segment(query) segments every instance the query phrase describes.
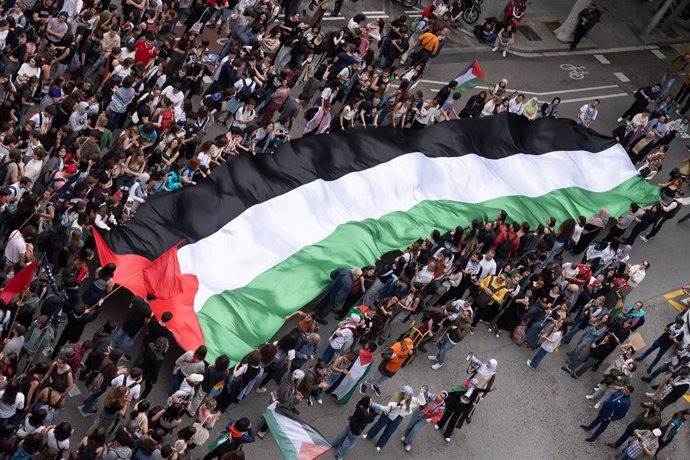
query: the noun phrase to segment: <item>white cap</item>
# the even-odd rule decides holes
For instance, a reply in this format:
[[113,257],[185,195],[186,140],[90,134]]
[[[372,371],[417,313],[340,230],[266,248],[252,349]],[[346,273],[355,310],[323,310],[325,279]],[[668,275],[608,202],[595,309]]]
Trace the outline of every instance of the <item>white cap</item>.
[[294,380],[298,380],[304,378],[304,371],[303,371],[300,369],[296,369],[292,374]]
[[497,366],[497,361],[494,359],[490,359],[489,362],[490,367],[495,370]]
[[657,428],[652,431],[652,432],[656,437],[660,437],[662,435],[662,431],[658,428]]
[[402,393],[406,395],[413,395],[414,393],[414,391],[412,387],[408,385],[407,385],[402,388]]
[[187,377],[187,380],[191,383],[195,384],[203,382],[204,378],[205,377],[201,374],[194,373]]
[[362,276],[362,272],[361,268],[357,267],[355,267],[351,269],[352,274],[356,277],[360,277]]

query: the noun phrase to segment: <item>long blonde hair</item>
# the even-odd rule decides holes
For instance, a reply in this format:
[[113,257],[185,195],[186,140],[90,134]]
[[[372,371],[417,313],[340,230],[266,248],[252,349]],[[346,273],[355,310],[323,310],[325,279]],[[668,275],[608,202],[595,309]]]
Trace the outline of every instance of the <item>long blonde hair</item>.
[[127,387],[123,386],[118,386],[109,392],[105,399],[105,405],[108,406],[112,404],[116,401],[124,397],[127,391]]

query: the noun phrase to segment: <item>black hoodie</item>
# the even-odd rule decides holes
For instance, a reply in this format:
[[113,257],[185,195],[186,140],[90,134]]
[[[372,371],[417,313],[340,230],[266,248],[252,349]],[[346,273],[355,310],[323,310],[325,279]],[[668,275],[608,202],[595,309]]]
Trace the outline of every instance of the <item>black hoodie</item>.
[[357,404],[355,411],[349,419],[349,427],[352,434],[359,435],[364,431],[365,427],[375,419],[378,413],[370,405],[370,397],[364,395]]

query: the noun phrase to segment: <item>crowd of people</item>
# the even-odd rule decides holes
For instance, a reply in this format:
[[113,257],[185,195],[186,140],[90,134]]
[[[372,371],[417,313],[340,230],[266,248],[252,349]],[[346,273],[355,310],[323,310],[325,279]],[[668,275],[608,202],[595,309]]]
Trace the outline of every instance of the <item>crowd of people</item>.
[[[417,434],[427,423],[440,430],[446,442],[469,419],[478,399],[493,390],[498,361],[473,359],[467,380],[449,389],[410,388],[398,375],[417,354],[438,346],[428,357],[433,371],[444,369],[449,352],[483,323],[497,336],[506,333],[535,352],[527,364],[536,371],[542,360],[582,332],[563,368],[575,378],[599,369],[611,354],[621,352],[592,396],[603,412],[588,428],[599,427],[588,439],[595,440],[613,418],[625,416],[631,374],[639,367],[627,337],[645,322],[644,304],[625,302],[627,294],[643,280],[649,263],[628,264],[629,250],[638,237],[648,242],[680,208],[681,189],[690,172],[687,160],[662,187],[661,202],[612,218],[604,208],[594,216],[540,224],[514,223],[504,211],[492,222],[474,220],[470,226],[418,240],[390,261],[384,257],[371,267],[337,269],[338,280],[311,314],[300,312],[297,327],[274,343],[266,343],[234,366],[224,354],[207,363],[205,346],[178,356],[164,402],[149,399],[173,339],[166,326],[173,314],[153,315],[146,299],[133,297],[124,322],[107,321],[88,337],[85,332],[114,290],[114,264],[94,269],[93,225],[103,232],[127,223],[149,196],[194,186],[235,155],[273,154],[293,136],[319,135],[358,126],[422,127],[449,119],[488,116],[507,111],[532,119],[558,115],[560,98],[544,104],[507,89],[507,79],[470,97],[461,109],[457,82],[451,81],[432,96],[415,88],[460,19],[464,2],[436,0],[420,19],[401,16],[389,22],[355,14],[342,29],[326,29],[324,14],[339,15],[343,0],[138,1],[20,0],[0,6],[0,231],[5,237],[2,265],[8,281],[34,259],[41,267],[31,287],[7,303],[0,301],[0,457],[11,459],[104,459],[245,458],[242,446],[268,434],[268,424],[243,417],[227,422],[226,411],[252,393],[271,392],[273,401],[298,413],[298,404],[322,404],[324,394],[335,396],[358,358],[382,354],[376,368],[356,383],[361,396],[345,430],[334,442],[336,457],[343,458],[359,438],[377,439],[375,449],[382,450],[407,417],[401,441],[410,452]],[[687,389],[689,349],[682,346],[687,325],[680,319],[670,325],[640,358],[657,351],[646,373],[659,382],[643,411],[614,444],[630,456],[667,446],[689,413],[661,414]],[[658,172],[670,141],[687,130],[687,118],[668,122],[690,93],[687,81],[674,98],[666,94],[688,66],[686,56],[671,65],[660,84],[641,89],[616,136],[642,168]],[[515,39],[516,18],[507,16],[502,22],[488,21],[475,34],[505,53]],[[75,438],[75,427],[60,415],[77,384],[86,393],[80,411],[94,419],[84,438]],[[580,108],[578,122],[589,127],[597,117],[598,100]],[[336,309],[339,325],[323,344],[319,329]],[[564,262],[564,252],[585,253],[582,263]],[[219,53],[207,36],[228,37]],[[603,240],[594,241],[611,219],[616,222]],[[223,433],[204,454],[214,427]],[[392,397],[377,403],[385,386]],[[399,335],[414,323],[414,334]]]

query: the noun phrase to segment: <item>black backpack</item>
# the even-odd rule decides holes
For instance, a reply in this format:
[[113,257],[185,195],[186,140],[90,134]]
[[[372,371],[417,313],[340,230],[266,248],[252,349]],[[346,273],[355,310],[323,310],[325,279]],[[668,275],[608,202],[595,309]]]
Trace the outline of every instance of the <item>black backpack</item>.
[[[243,83],[242,87],[236,95],[236,99],[241,102],[245,103],[249,100],[253,93],[253,88],[252,90],[253,83],[250,79],[240,79]],[[248,80],[251,82],[248,85],[246,82]]]
[[511,238],[509,233],[506,238],[497,246],[495,253],[496,257],[500,259],[505,259],[511,252],[512,247],[513,247],[516,236],[515,235]]

